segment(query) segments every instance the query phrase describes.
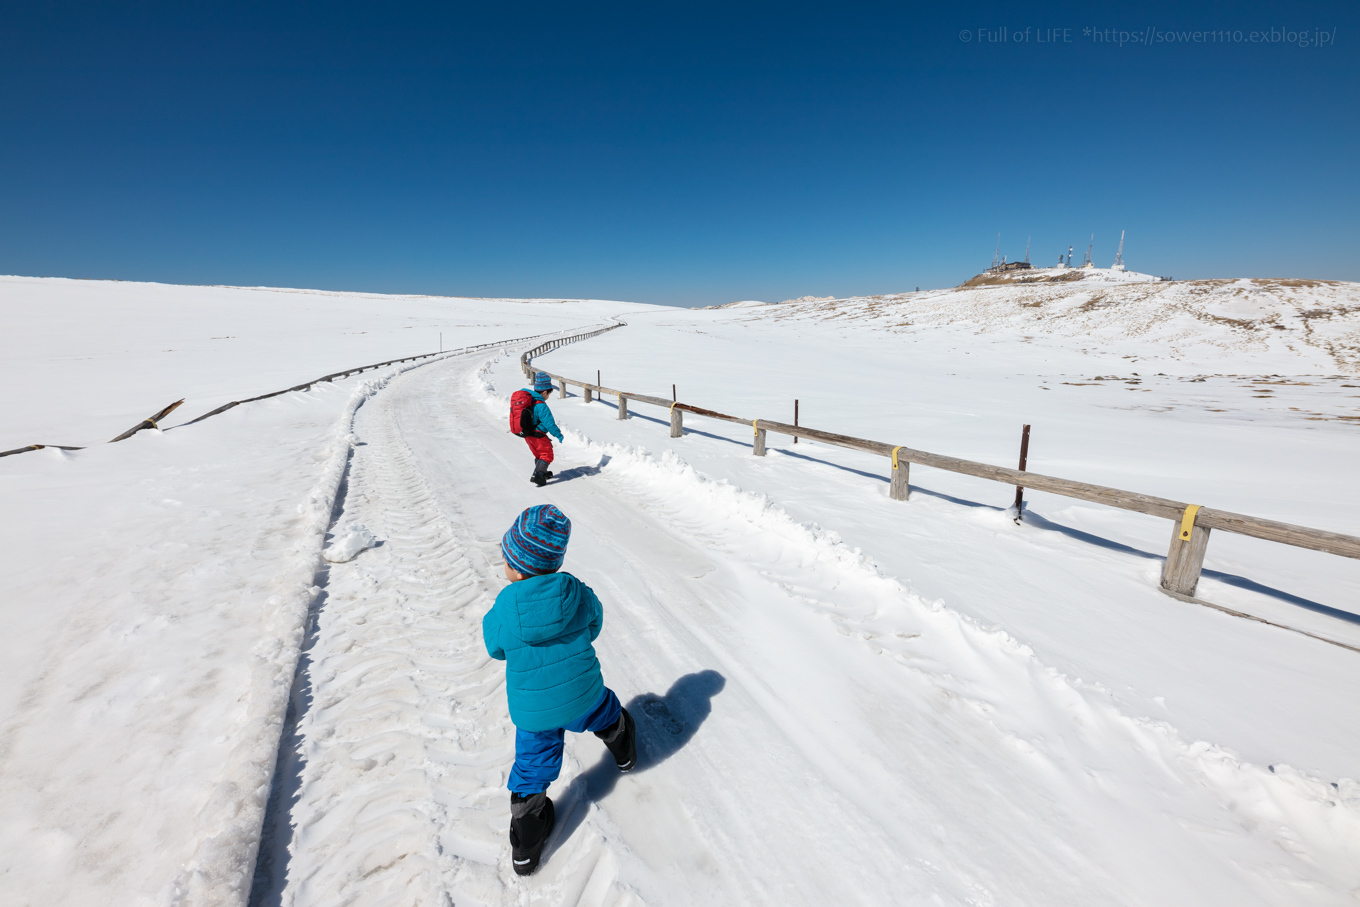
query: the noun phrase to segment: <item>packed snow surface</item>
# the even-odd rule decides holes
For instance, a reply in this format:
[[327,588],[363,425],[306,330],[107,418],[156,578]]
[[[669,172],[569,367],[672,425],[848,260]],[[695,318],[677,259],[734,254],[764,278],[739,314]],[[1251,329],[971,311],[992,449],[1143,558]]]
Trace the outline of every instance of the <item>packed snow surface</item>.
[[[551,403],[567,434],[546,489],[527,482],[532,459],[504,418],[524,345],[391,368],[75,453],[46,450],[1,459],[6,634],[0,754],[0,900],[23,904],[135,903],[383,904],[506,903],[1345,904],[1360,888],[1360,728],[1351,720],[1360,652],[1162,596],[1156,588],[1169,522],[1035,493],[1017,525],[1008,487],[916,468],[909,502],[888,499],[886,460],[771,434],[769,456],[752,458],[750,428],[686,416],[686,436],[669,439],[665,410],[571,397]],[[389,342],[410,315],[475,324],[455,345],[601,324],[616,314],[630,325],[542,357],[543,368],[659,396],[674,382],[683,401],[744,416],[790,420],[795,397],[806,425],[1012,466],[1021,422],[1033,424],[1030,469],[1356,534],[1356,286],[1238,283],[1236,315],[1198,284],[1109,282],[1128,307],[1091,306],[1081,281],[695,311],[596,302],[441,300],[15,279],[0,286],[5,315],[45,299],[57,313],[131,307],[102,345],[126,350],[127,373],[97,349],[83,366],[42,331],[2,340],[55,380],[5,418],[18,443],[70,439],[83,422],[49,415],[96,383],[105,400],[147,394],[83,441],[111,436],[168,401],[134,335],[213,327],[197,301],[228,293],[259,340],[191,366],[160,361],[204,409],[354,365],[428,350],[320,344],[290,370],[276,356],[335,313]],[[479,621],[502,584],[498,539],[523,506],[557,503],[575,525],[565,567],[595,588],[606,607],[598,648],[606,679],[639,720],[639,768],[622,777],[593,735],[569,736],[565,771],[552,790],[560,818],[539,873],[521,880],[509,869],[507,773],[514,754],[501,665],[484,654]],[[1199,594],[1216,603],[1360,646],[1360,564],[1215,532]],[[262,370],[273,384],[239,390],[232,382]]]

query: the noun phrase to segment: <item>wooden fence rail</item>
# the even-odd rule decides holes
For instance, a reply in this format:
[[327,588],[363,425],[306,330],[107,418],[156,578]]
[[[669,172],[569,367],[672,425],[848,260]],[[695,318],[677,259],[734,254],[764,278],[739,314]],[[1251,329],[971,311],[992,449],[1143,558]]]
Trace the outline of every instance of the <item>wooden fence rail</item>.
[[[175,428],[194,424],[243,404],[266,399],[288,393],[306,390],[317,384],[391,365],[443,355],[463,354],[509,344],[516,344],[538,339],[555,332],[548,332],[524,337],[493,341],[455,349],[406,357],[354,368],[334,373],[282,390],[227,403]],[[182,399],[171,404],[112,439],[109,443],[121,441],[146,428],[160,428],[158,423],[183,403]],[[0,452],[0,458],[50,447],[63,450],[84,450],[83,446],[73,446],[42,444],[33,444],[19,448]],[[583,336],[594,336],[603,331],[595,331]],[[623,325],[620,323],[601,330],[607,330]]]
[[[895,500],[907,500],[909,493],[909,468],[912,463],[1013,486],[1060,495],[1171,520],[1173,532],[1159,587],[1173,597],[1192,601],[1255,620],[1261,620],[1194,598],[1211,530],[1218,530],[1360,560],[1360,537],[1220,510],[1155,496],[978,462],[873,440],[854,437],[766,419],[748,419],[660,397],[608,387],[547,372],[560,386],[565,397],[567,385],[581,386],[586,399],[607,394],[619,398],[619,419],[627,419],[629,401],[668,408],[673,438],[683,435],[683,413],[753,427],[752,453],[764,457],[768,432],[810,439],[889,458],[891,463],[889,496]],[[521,366],[527,377],[540,370],[531,365],[533,357],[557,348],[550,342],[521,355]],[[1322,637],[1315,637],[1356,651],[1360,650]]]

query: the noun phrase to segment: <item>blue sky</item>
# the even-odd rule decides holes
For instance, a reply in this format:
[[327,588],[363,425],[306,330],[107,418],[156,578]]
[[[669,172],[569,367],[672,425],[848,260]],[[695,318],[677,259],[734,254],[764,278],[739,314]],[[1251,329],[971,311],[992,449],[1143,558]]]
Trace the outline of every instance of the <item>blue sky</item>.
[[499,5],[279,3],[0,4],[0,273],[467,295],[606,297],[682,305],[953,286],[989,264],[998,231],[1006,254],[1048,264],[1095,233],[1095,261],[1108,266],[1123,228],[1129,267],[1172,277],[1271,276],[1360,279],[1360,4],[1062,5],[914,9],[906,4]]

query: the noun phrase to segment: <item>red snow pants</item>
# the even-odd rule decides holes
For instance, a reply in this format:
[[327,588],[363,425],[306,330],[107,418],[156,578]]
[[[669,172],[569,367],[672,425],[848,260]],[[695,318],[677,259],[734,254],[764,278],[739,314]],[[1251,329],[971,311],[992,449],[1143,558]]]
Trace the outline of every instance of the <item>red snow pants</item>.
[[546,436],[542,437],[525,437],[525,440],[536,459],[541,460],[550,464],[553,460],[553,446],[550,438]]

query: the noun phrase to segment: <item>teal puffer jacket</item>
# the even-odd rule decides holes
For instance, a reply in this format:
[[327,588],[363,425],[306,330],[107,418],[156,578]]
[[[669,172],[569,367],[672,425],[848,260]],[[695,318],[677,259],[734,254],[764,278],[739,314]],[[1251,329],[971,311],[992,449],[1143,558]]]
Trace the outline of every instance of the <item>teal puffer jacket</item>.
[[503,588],[483,620],[483,638],[490,657],[506,661],[507,693],[511,718],[517,728],[532,732],[556,729],[583,715],[603,696],[604,686],[599,663],[592,644],[602,629],[603,610],[592,589],[571,574],[560,572],[527,578]]

